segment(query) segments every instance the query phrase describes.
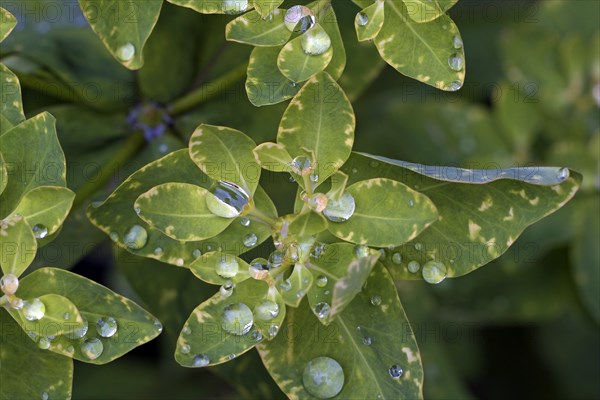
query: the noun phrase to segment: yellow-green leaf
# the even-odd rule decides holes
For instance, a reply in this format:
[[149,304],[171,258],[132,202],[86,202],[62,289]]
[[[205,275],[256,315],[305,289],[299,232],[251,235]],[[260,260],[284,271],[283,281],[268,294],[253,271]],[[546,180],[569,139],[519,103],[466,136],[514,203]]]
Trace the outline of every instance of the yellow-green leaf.
[[258,46],[282,46],[288,41],[293,33],[284,24],[285,10],[276,9],[265,18],[256,11],[249,12],[237,18],[229,23],[226,27],[226,40]]
[[36,238],[31,228],[23,217],[19,215],[15,215],[6,218],[0,221],[0,266],[4,274],[13,274],[19,277],[31,263],[35,257],[37,246]]

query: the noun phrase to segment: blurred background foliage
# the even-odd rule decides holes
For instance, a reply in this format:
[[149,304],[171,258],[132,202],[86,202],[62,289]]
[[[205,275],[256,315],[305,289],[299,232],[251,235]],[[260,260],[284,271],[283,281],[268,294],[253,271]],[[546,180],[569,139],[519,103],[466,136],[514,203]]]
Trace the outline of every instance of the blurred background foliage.
[[[358,123],[355,150],[431,165],[457,165],[469,168],[501,168],[530,165],[568,166],[584,174],[583,187],[572,202],[557,213],[528,229],[503,257],[466,276],[431,286],[421,281],[396,283],[421,349],[425,370],[425,399],[600,398],[600,259],[600,174],[600,3],[596,1],[461,1],[449,12],[461,30],[467,57],[467,81],[459,93],[444,93],[409,79],[384,66],[372,45],[357,43],[352,22],[358,9],[349,1],[334,1],[348,54],[348,66],[340,81],[354,103]],[[0,0],[0,5],[15,14],[21,23],[0,49],[1,60],[20,77],[28,117],[47,109],[58,119],[58,133],[67,158],[69,187],[77,192],[76,206],[55,241],[41,250],[34,265],[70,268],[142,303],[164,323],[165,334],[108,366],[75,365],[74,398],[89,399],[284,398],[253,351],[228,364],[208,370],[187,370],[176,365],[173,354],[176,337],[191,310],[217,290],[191,277],[190,272],[118,251],[83,216],[89,202],[103,198],[135,169],[184,145],[199,123],[221,124],[242,130],[259,142],[274,139],[285,104],[256,109],[247,99],[242,80],[224,87],[217,78],[244,65],[252,47],[224,42],[224,27],[230,17],[201,15],[166,3],[145,51],[146,65],[138,72],[127,71],[113,60],[90,29],[74,1]],[[295,188],[286,177],[265,174],[262,182],[283,213],[291,211]],[[204,103],[190,112],[164,117],[164,112],[172,102],[197,87],[205,88]],[[164,134],[152,129],[161,124],[167,128]]]

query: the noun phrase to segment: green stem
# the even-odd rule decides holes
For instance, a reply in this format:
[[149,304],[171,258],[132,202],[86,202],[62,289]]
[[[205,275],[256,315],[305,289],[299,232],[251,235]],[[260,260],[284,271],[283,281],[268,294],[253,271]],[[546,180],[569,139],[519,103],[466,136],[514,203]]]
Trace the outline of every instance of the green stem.
[[168,109],[169,114],[174,117],[190,111],[199,105],[215,97],[244,77],[246,74],[248,63],[244,62],[234,69],[213,81],[205,83],[190,93],[171,104]]
[[249,217],[253,217],[253,219],[255,219],[259,222],[271,227],[274,227],[276,223],[276,219],[273,218],[265,214],[255,206],[254,206],[248,214]]
[[74,210],[83,204],[88,199],[105,186],[107,182],[111,179],[115,172],[120,168],[143,147],[145,141],[142,132],[134,132],[127,140],[121,148],[110,160],[107,164],[103,165],[99,173],[99,178],[93,181],[89,181],[80,187],[77,191],[73,206]]
[[309,197],[313,195],[314,194],[312,185],[312,181],[310,179],[310,174],[306,174],[302,176],[304,187],[306,193]]

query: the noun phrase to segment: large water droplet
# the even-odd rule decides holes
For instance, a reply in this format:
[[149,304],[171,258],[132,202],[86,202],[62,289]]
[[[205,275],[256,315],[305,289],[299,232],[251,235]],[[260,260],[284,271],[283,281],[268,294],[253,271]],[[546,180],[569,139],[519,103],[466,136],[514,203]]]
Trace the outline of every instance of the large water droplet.
[[358,12],[356,16],[356,21],[357,25],[361,26],[365,26],[367,25],[369,21],[369,17],[367,13],[360,11],[362,12]]
[[51,344],[51,341],[46,337],[41,337],[38,342],[38,348],[45,350],[49,348]]
[[331,309],[330,305],[326,302],[320,302],[315,305],[314,309],[315,313],[319,319],[321,319],[326,318],[329,314]]
[[242,213],[249,202],[249,196],[242,188],[235,184],[224,181],[217,181],[210,189],[212,196],[210,195],[206,197],[206,202],[207,206],[212,213],[218,216],[226,218],[233,218],[237,217]]
[[296,174],[302,176],[308,175],[312,170],[312,166],[311,159],[306,156],[299,156],[294,158],[290,164],[291,171]]
[[194,356],[193,361],[193,366],[196,367],[204,367],[210,364],[210,362],[209,357],[205,354],[199,354]]
[[110,317],[101,318],[97,321],[96,325],[97,333],[102,337],[108,338],[113,336],[117,332],[118,328],[117,322],[114,318]]
[[84,340],[81,344],[80,349],[83,355],[89,359],[94,360],[98,358],[102,353],[104,349],[102,342],[97,338],[89,338]]
[[404,373],[402,368],[400,366],[396,365],[392,365],[389,369],[388,371],[390,376],[395,379],[396,379],[400,378],[403,374]]
[[36,239],[41,239],[45,238],[48,234],[48,229],[45,225],[41,224],[37,224],[33,226],[32,230]]
[[231,255],[223,254],[220,258],[215,267],[216,273],[223,278],[232,278],[236,276],[239,270],[239,265],[237,259]]
[[263,258],[256,258],[250,263],[249,270],[249,274],[253,279],[262,280],[266,279],[269,274],[269,268],[268,261]]
[[373,306],[377,306],[381,305],[382,300],[381,296],[377,295],[375,295],[371,297],[370,301]]
[[328,282],[328,278],[325,276],[321,275],[316,279],[315,283],[317,287],[322,288],[326,286]]
[[36,298],[31,301],[24,301],[22,312],[25,318],[29,321],[35,321],[39,320],[44,317],[45,313],[45,305],[40,299]]
[[331,40],[329,36],[325,30],[318,25],[317,26],[309,30],[302,36],[301,41],[301,45],[305,53],[311,55],[319,55],[325,53],[331,46]]
[[224,330],[231,334],[238,335],[246,335],[250,330],[254,322],[254,317],[252,312],[248,306],[242,303],[235,303],[237,304],[232,304],[226,307],[223,312],[221,325]]
[[284,23],[288,30],[292,32],[305,32],[314,26],[316,22],[316,19],[310,8],[301,5],[297,5],[288,9],[285,14]]
[[312,395],[321,399],[327,399],[335,396],[341,392],[345,379],[343,370],[340,364],[334,359],[327,357],[318,357],[308,362],[306,367],[303,372],[303,384],[306,390]]
[[429,261],[423,266],[422,273],[423,279],[427,282],[433,284],[437,284],[441,282],[446,278],[447,274],[447,270],[446,266],[442,263],[438,261]]
[[136,50],[135,51],[135,46],[131,43],[127,43],[123,45],[117,50],[117,58],[121,61],[125,61],[123,62],[129,61],[134,57]]
[[4,294],[15,294],[19,286],[19,281],[18,277],[13,274],[7,274],[1,277],[0,280],[0,288]]
[[223,0],[223,12],[226,14],[239,14],[247,10],[249,6],[249,0]]
[[414,260],[413,260],[408,263],[408,268],[409,272],[413,273],[417,273],[419,271],[420,267],[420,263]]
[[126,246],[131,249],[136,250],[142,249],[146,244],[148,239],[148,235],[146,229],[139,225],[133,225],[125,234],[123,241]]
[[257,318],[265,321],[269,321],[276,317],[279,313],[280,308],[278,304],[274,302],[270,301],[265,301],[255,307],[254,312]]
[[564,181],[568,179],[570,176],[570,170],[567,168],[563,168],[559,170],[558,174],[558,178],[560,181]]
[[285,255],[283,252],[279,251],[274,251],[269,257],[268,264],[270,269],[271,268],[276,268],[280,267],[283,263]]
[[82,314],[81,315],[83,322],[83,323],[81,327],[77,329],[70,327],[64,335],[65,336],[70,339],[75,340],[79,339],[86,335],[88,331],[88,327],[89,327],[87,318]]
[[344,193],[339,200],[329,199],[327,206],[323,212],[326,218],[333,222],[342,222],[346,221],[354,214],[355,208],[355,201],[353,196],[349,193]]
[[255,247],[258,242],[258,238],[256,234],[252,233],[247,235],[246,235],[243,240],[243,243],[245,247]]

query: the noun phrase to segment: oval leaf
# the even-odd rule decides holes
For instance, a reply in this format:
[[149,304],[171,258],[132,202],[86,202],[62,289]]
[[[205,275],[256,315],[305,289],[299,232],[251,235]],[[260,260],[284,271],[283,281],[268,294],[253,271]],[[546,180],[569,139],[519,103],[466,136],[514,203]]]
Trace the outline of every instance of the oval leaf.
[[237,18],[229,23],[226,27],[226,36],[227,40],[248,44],[255,46],[283,46],[289,39],[292,33],[285,25],[284,21],[285,15],[285,11],[280,9],[275,9],[268,17],[264,17],[256,11],[249,12]]
[[37,245],[36,238],[31,228],[21,215],[15,215],[0,221],[0,266],[4,274],[13,274],[18,277],[23,273],[32,262],[37,251]]
[[269,142],[267,143],[263,143],[259,145],[253,150],[256,160],[260,165],[264,169],[275,172],[290,172],[290,165],[292,161],[292,158],[283,145]]
[[374,39],[378,34],[383,26],[384,20],[384,1],[377,1],[359,13],[358,13],[355,19],[355,27],[357,35],[359,41],[365,41]]
[[306,32],[287,43],[281,50],[277,59],[277,65],[282,74],[291,81],[297,83],[303,82],[307,80],[325,69],[329,64],[333,57],[333,50],[331,46],[324,52],[320,54],[308,54],[303,48],[302,42],[307,36],[317,32],[326,32],[320,25],[316,24],[315,26]]
[[[249,272],[248,274],[249,265],[243,260],[233,255],[217,251],[213,252],[209,252],[200,256],[189,267],[193,274],[200,279],[205,282],[217,285],[222,285],[230,281],[234,283],[241,282],[249,278]],[[237,272],[231,277],[224,277],[218,274],[217,268],[221,262],[225,262],[229,264],[237,264]]]

